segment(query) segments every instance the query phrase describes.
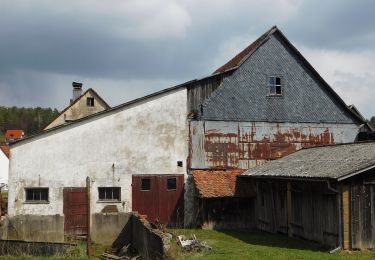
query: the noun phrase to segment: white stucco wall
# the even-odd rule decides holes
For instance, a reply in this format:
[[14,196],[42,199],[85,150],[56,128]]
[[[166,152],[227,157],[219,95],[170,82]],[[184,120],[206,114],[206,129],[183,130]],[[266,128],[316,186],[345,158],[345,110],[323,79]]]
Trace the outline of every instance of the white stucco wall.
[[[82,122],[58,129],[12,146],[12,156],[10,162],[9,195],[9,215],[24,214],[63,214],[63,187],[85,187],[86,176],[91,177],[91,212],[100,212],[104,206],[112,203],[98,203],[98,187],[121,187],[121,203],[115,203],[120,211],[130,211],[132,207],[131,202],[131,175],[136,174],[186,174],[187,142],[188,133],[186,119],[187,114],[186,95],[186,89],[178,89],[148,99]],[[24,187],[49,187],[49,204],[26,204]],[[177,161],[183,161],[183,167],[177,167]]]
[[8,182],[9,166],[9,161],[8,157],[4,154],[2,150],[0,150],[0,185],[4,183],[5,184],[9,183]]

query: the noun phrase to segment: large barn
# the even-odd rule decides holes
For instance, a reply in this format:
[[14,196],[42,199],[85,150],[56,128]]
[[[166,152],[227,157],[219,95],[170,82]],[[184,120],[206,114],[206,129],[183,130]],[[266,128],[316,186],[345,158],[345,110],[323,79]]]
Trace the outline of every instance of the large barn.
[[[369,130],[364,120],[356,113],[352,111],[286,38],[277,27],[273,27],[231,60],[209,76],[184,83],[66,124],[49,129],[37,135],[26,138],[12,145],[11,150],[9,185],[9,215],[64,215],[66,233],[76,233],[75,221],[80,224],[79,232],[85,233],[84,225],[76,220],[86,216],[89,208],[92,214],[108,210],[121,212],[138,211],[153,220],[178,224],[195,225],[199,200],[204,198],[211,185],[209,181],[200,183],[200,193],[197,197],[197,181],[201,175],[212,174],[212,181],[223,182],[222,175],[216,175],[214,170],[247,169],[263,163],[268,160],[280,158],[304,147],[354,142],[360,132]],[[90,178],[90,200],[76,200],[86,191],[86,177]],[[223,195],[219,193],[212,196],[219,198]],[[237,178],[228,178],[229,183]]]

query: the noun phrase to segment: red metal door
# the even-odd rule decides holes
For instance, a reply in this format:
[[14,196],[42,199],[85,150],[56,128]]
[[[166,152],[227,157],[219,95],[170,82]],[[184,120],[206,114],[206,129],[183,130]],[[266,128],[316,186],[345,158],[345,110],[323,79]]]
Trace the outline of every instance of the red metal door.
[[[146,215],[148,220],[153,222],[157,221],[174,226],[183,224],[183,205],[184,175],[132,175],[132,207],[133,211],[136,211],[141,214]],[[146,187],[142,187],[142,181],[144,184],[146,179],[150,179],[150,185],[149,190],[143,189]],[[168,179],[171,179],[174,186],[168,188]]]
[[80,235],[87,234],[88,225],[87,224],[87,216],[88,208],[87,195],[86,188],[64,188],[63,194],[64,202],[63,200],[64,226],[64,230],[65,234],[76,235]]

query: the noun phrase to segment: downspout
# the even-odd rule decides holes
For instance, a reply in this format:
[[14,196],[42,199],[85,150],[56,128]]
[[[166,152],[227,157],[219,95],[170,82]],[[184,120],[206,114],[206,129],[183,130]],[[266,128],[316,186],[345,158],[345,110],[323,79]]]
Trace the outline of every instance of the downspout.
[[334,253],[342,249],[342,202],[340,194],[341,194],[340,191],[331,187],[331,184],[329,180],[326,180],[327,184],[327,188],[332,191],[336,193],[337,195],[338,214],[338,230],[339,242],[339,246],[336,248],[330,251],[330,253]]

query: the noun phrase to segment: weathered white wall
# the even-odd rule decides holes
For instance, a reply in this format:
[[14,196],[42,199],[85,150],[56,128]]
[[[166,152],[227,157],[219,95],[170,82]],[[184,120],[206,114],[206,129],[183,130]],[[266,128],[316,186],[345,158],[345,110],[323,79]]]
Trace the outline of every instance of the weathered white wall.
[[[106,104],[105,104],[95,95],[89,90],[83,95],[72,105],[65,112],[61,114],[47,126],[46,125],[45,130],[48,129],[61,125],[65,123],[65,120],[76,120],[87,116],[93,114],[97,113],[106,109]],[[92,107],[87,106],[87,98],[89,97],[93,97],[94,99],[94,106]]]
[[2,184],[6,184],[8,183],[9,165],[9,161],[8,157],[4,154],[2,150],[0,148],[0,185]]
[[[30,140],[26,140],[11,147],[12,156],[10,162],[9,195],[9,215],[24,214],[63,214],[63,187],[84,187],[86,176],[91,177],[91,209],[92,213],[101,211],[104,206],[114,203],[98,203],[98,187],[121,186],[121,202],[115,204],[121,212],[131,211],[131,174],[186,174],[187,142],[188,134],[186,120],[187,113],[186,96],[186,89],[178,89],[154,97],[96,117],[41,135]],[[25,187],[49,187],[49,204],[25,204]],[[177,167],[177,161],[184,161],[184,167]]]

